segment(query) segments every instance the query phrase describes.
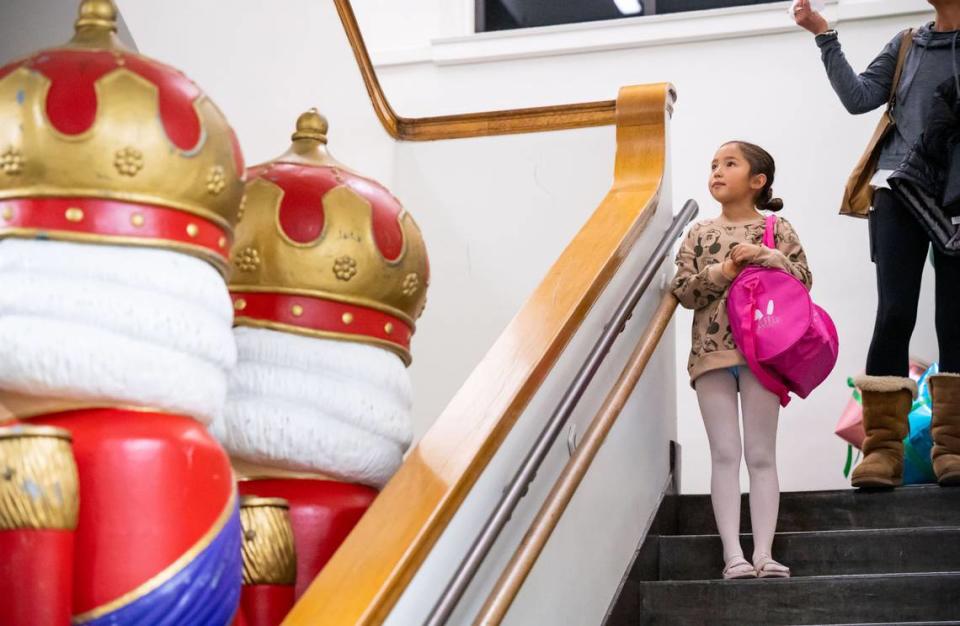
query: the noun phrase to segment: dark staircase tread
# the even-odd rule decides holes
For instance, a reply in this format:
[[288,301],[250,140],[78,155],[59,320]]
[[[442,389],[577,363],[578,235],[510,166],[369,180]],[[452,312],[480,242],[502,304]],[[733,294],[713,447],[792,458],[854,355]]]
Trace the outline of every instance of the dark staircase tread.
[[[814,625],[817,626],[889,626],[893,625],[900,626],[960,626],[960,621],[910,621],[908,622],[881,622],[837,624],[827,625]],[[790,625],[793,626],[801,626],[799,625]]]
[[[780,579],[704,580],[666,581],[643,581],[641,584],[647,587],[672,586],[688,587],[699,585],[704,585],[720,587],[756,586],[772,584],[783,585],[814,583],[837,581],[841,582],[882,580],[902,578],[921,578],[934,576],[953,577],[960,585],[960,570],[954,571],[939,571],[897,574],[899,573],[885,573],[846,575],[821,575]],[[960,613],[960,603],[956,608]]]
[[[867,492],[851,490],[783,493],[781,499],[774,555],[792,568],[795,577],[785,580],[720,581],[720,545],[709,495],[672,495],[664,498],[645,541],[640,546],[604,624],[608,626],[647,624],[719,625],[728,624],[877,626],[881,624],[960,626],[960,490],[931,485]],[[742,500],[742,542],[746,555],[752,553],[748,496]]]
[[[960,525],[960,488],[944,488],[934,485],[905,487],[883,491],[863,491],[851,490],[808,492],[785,492],[781,497],[778,529],[785,532],[822,530],[871,529],[930,526]],[[653,531],[659,534],[709,534],[717,532],[709,495],[667,496]],[[748,495],[743,494],[741,531],[750,532]]]
[[[792,569],[794,576],[896,573],[917,573],[935,571],[960,571],[960,526],[944,527],[781,533],[775,537],[774,555]],[[717,579],[721,568],[721,541],[717,535],[675,535],[649,537],[658,554],[653,558],[638,562],[630,574],[635,581]],[[740,539],[746,555],[753,552],[752,536],[745,535]]]
[[623,609],[611,616],[610,626],[622,624],[808,624],[857,623],[955,619],[960,616],[960,571],[906,574],[876,574],[841,576],[817,576],[784,580],[706,581],[668,581],[646,582],[628,581],[624,588],[624,596],[629,595]]

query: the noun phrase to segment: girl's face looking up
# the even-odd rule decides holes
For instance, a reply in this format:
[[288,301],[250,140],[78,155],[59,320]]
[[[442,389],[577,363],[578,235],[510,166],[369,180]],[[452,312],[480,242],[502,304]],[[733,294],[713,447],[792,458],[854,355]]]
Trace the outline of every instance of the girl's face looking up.
[[766,183],[766,176],[762,174],[752,175],[750,166],[738,144],[734,142],[723,145],[717,151],[711,164],[711,170],[708,182],[710,193],[715,200],[723,205],[746,201],[752,201],[764,187]]

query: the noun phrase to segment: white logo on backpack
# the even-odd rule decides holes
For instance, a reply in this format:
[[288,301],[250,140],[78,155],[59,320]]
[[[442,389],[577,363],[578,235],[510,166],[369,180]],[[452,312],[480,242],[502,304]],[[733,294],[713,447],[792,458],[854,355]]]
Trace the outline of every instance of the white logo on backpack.
[[757,329],[759,330],[771,327],[776,325],[779,323],[780,319],[774,315],[775,311],[775,302],[771,299],[768,303],[766,309],[766,313],[759,309],[756,309],[754,315],[757,322]]

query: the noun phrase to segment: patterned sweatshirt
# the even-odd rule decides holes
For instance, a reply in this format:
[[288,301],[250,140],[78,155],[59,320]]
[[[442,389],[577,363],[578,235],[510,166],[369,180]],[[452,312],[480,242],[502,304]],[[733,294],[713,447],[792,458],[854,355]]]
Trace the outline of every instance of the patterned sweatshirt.
[[753,264],[785,270],[803,282],[809,291],[812,285],[812,275],[799,238],[791,224],[782,218],[778,218],[775,233],[776,250],[763,247],[764,217],[745,224],[732,225],[721,218],[699,221],[691,227],[681,247],[676,260],[678,270],[671,288],[683,307],[693,310],[692,346],[688,367],[692,385],[700,375],[709,371],[747,364],[735,345],[729,323],[727,312],[727,291],[732,282],[722,271],[722,265],[736,246],[742,243],[760,245],[764,249]]

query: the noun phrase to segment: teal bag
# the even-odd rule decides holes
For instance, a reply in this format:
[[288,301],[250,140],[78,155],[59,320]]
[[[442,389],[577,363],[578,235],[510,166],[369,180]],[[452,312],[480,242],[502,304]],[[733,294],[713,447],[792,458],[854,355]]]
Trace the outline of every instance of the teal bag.
[[904,440],[904,474],[903,485],[937,483],[932,464],[931,455],[933,444],[931,431],[932,411],[932,404],[928,382],[928,378],[939,373],[939,365],[935,362],[926,371],[918,382],[919,393],[909,416],[910,433]]

